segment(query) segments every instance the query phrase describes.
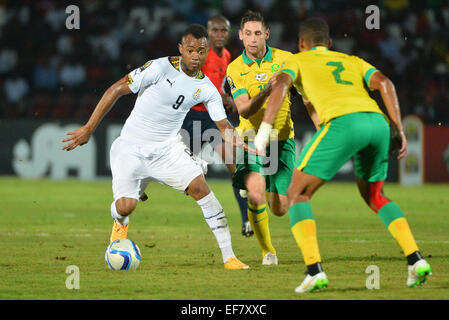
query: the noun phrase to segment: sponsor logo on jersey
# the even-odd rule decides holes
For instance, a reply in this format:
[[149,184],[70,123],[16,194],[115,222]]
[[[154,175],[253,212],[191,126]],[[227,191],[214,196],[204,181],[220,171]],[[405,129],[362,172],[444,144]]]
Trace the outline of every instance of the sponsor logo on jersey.
[[171,82],[167,77],[166,81],[170,84],[170,87],[172,87],[175,82],[176,81]]
[[201,89],[199,89],[193,94],[193,98],[194,100],[198,100],[200,96]]

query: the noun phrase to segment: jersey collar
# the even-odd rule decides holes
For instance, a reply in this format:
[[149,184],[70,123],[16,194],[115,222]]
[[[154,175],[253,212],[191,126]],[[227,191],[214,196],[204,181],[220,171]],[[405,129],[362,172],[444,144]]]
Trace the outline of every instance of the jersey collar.
[[[181,64],[181,56],[172,56],[168,58],[173,67],[178,71],[184,74],[189,77],[182,69]],[[204,74],[200,69],[198,73],[195,77],[192,78],[198,79],[202,79],[206,76]]]
[[[249,58],[246,54],[246,49],[244,49],[242,54],[243,60],[245,64],[249,65],[254,62],[256,62],[257,59],[253,59]],[[262,60],[268,61],[271,62],[272,60],[272,55],[273,55],[271,47],[270,48],[267,44],[266,46],[267,50],[265,55]]]
[[327,47],[323,46],[317,46],[312,48],[309,50],[318,51],[328,51],[329,49]]

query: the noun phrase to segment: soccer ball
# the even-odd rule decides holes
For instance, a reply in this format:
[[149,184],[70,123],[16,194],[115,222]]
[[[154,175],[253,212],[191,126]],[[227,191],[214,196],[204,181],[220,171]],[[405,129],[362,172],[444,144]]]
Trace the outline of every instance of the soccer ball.
[[132,240],[126,239],[120,239],[112,242],[107,248],[105,254],[105,259],[109,268],[113,270],[133,270],[137,269],[140,263],[141,259],[141,255],[140,251],[138,247]]

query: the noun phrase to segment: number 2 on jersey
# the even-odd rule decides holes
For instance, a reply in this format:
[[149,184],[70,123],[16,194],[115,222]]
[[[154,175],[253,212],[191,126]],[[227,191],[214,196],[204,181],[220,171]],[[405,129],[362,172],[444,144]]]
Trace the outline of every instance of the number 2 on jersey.
[[350,81],[342,80],[341,77],[340,73],[345,69],[343,66],[342,62],[331,61],[326,63],[327,66],[337,67],[336,68],[332,73],[334,78],[337,83],[342,84],[348,85],[352,85],[354,84]]
[[181,105],[183,102],[185,98],[183,95],[180,95],[177,99],[175,103],[175,104],[172,105],[173,109],[177,110]]

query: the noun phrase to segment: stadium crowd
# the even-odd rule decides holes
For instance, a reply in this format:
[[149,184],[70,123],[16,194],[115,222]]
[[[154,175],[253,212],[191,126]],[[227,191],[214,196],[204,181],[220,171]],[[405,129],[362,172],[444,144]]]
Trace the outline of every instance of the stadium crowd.
[[[360,56],[381,70],[395,83],[403,115],[417,114],[427,123],[449,123],[449,0],[414,1],[410,0],[384,0],[377,3],[380,10],[380,29],[367,30],[365,21],[369,14],[364,9],[373,2],[335,0],[331,1],[296,0],[285,1],[277,0],[189,0],[180,2],[175,0],[147,1],[101,0],[68,1],[46,0],[0,0],[0,118],[44,119],[87,118],[106,88],[129,71],[150,59],[168,55],[177,55],[176,46],[182,32],[188,24],[195,23],[205,24],[210,16],[223,13],[232,23],[232,37],[228,46],[233,59],[241,54],[242,46],[237,33],[241,16],[248,9],[261,11],[265,16],[271,31],[269,45],[293,52],[297,52],[298,23],[309,16],[320,16],[330,24],[334,50]],[[113,119],[123,119],[129,114],[135,97],[129,96],[120,100],[107,117]],[[80,29],[66,29],[66,6],[76,4],[80,10]],[[305,108],[293,108],[293,118],[300,121],[306,117]],[[297,98],[295,104],[301,104]]]

